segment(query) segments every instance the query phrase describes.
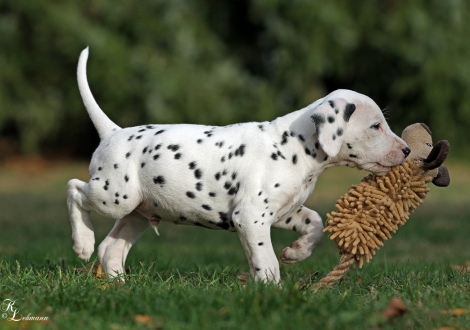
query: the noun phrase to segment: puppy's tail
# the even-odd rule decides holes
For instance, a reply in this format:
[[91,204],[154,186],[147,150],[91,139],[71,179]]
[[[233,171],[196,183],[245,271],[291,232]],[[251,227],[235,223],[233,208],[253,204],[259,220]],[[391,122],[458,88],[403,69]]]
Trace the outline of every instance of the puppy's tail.
[[102,141],[103,139],[114,131],[121,128],[109,119],[99,106],[95,100],[92,94],[87,81],[86,69],[86,65],[89,51],[87,46],[81,53],[79,59],[77,71],[77,77],[79,89],[83,102],[92,121]]

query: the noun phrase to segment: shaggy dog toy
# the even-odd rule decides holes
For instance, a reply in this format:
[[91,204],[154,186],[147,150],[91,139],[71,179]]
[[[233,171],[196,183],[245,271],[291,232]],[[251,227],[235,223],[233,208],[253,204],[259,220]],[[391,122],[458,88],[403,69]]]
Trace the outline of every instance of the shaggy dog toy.
[[417,123],[409,126],[402,132],[402,137],[411,149],[411,153],[403,164],[393,167],[387,175],[383,176],[370,175],[364,178],[360,184],[352,186],[347,193],[338,200],[336,205],[337,211],[327,215],[327,222],[324,232],[330,232],[330,239],[335,240],[342,256],[340,264],[316,285],[316,287],[330,286],[335,282],[342,278],[354,262],[361,268],[365,260],[368,263],[376,252],[391,235],[408,220],[409,216],[422,202],[429,190],[427,183],[431,181],[437,186],[444,187],[449,185],[450,181],[448,169],[442,164],[451,148],[447,140],[440,141],[433,147],[430,129],[424,124]]

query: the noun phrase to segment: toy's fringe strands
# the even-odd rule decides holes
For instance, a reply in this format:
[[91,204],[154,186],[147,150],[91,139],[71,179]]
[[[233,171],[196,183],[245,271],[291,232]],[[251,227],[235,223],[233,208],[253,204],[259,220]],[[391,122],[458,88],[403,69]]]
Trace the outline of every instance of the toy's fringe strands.
[[391,235],[408,220],[409,216],[423,201],[429,189],[427,185],[432,179],[422,167],[422,162],[409,160],[400,165],[395,167],[385,176],[370,175],[364,178],[359,185],[352,186],[347,193],[339,199],[336,205],[337,211],[327,215],[327,227],[323,230],[330,233],[330,239],[334,239],[342,255],[340,264],[316,285],[316,287],[328,287],[343,277],[353,263],[362,268],[364,261],[368,263],[376,252]]

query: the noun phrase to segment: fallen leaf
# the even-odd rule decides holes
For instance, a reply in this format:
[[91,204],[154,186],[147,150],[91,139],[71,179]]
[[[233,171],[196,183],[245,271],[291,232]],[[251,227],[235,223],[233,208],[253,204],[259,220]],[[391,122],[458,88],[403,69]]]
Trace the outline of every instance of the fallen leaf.
[[443,314],[448,315],[455,316],[459,316],[465,314],[470,313],[470,310],[461,308],[457,308],[449,311],[443,311]]
[[451,265],[450,268],[463,274],[468,273],[470,273],[470,266],[468,265],[463,266],[461,265]]
[[149,315],[135,315],[134,314],[133,319],[136,323],[139,323],[149,325],[152,323],[152,317]]
[[94,276],[98,278],[105,279],[106,277],[101,266],[99,262],[93,262],[88,264],[81,268],[74,268],[73,270],[78,273],[83,274],[85,275],[90,273],[90,270],[93,275]]
[[400,298],[396,297],[392,298],[389,304],[385,310],[381,313],[386,321],[389,321],[394,318],[401,316],[407,312],[407,308],[406,307]]
[[250,273],[244,271],[240,271],[238,278],[240,282],[243,286],[246,286],[250,278]]

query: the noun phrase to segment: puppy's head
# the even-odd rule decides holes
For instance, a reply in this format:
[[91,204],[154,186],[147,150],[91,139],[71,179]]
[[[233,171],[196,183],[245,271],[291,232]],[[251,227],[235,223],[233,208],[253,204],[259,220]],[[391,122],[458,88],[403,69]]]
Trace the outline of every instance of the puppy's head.
[[408,145],[390,130],[381,110],[373,100],[362,94],[347,90],[338,90],[329,94],[316,105],[314,104],[311,119],[315,127],[319,142],[323,150],[336,162],[363,169],[379,175],[385,175],[391,167],[402,163],[410,153]]

